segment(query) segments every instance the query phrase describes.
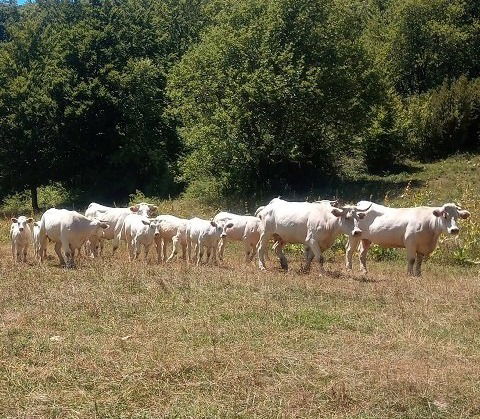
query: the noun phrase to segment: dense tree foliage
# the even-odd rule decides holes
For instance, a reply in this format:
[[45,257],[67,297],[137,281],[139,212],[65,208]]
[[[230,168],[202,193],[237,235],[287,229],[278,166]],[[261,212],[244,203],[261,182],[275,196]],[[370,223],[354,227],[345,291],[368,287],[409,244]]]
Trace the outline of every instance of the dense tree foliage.
[[0,2],[0,194],[31,189],[34,198],[37,186],[58,182],[83,193],[90,199],[118,199],[138,189],[163,197],[186,189],[191,193],[205,197],[231,193],[244,194],[256,190],[312,190],[326,176],[353,176],[358,173],[384,173],[392,170],[407,157],[427,159],[444,157],[454,152],[479,150],[480,4],[474,0],[43,0],[21,7],[13,0]]

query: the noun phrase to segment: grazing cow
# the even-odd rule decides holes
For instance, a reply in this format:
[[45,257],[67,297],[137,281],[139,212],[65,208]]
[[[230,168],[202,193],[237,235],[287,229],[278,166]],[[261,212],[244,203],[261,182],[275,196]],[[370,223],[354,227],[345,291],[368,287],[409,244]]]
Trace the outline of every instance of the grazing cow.
[[145,217],[137,214],[129,214],[125,219],[123,225],[123,231],[122,233],[125,237],[127,244],[127,248],[129,252],[129,260],[131,261],[138,258],[140,254],[142,244],[144,247],[145,260],[147,260],[148,254],[151,246],[154,242],[155,238],[160,235],[160,228],[159,223],[155,220],[152,221]]
[[[109,225],[105,231],[101,239],[113,240],[113,254],[117,249],[121,240],[126,240],[122,232],[123,223],[126,217],[131,214],[136,214],[148,217],[153,215],[157,208],[155,205],[145,203],[141,203],[125,208],[118,208],[106,207],[102,205],[94,203],[91,203],[87,209],[86,216],[91,217],[100,218]],[[103,243],[100,243],[100,253],[102,253],[102,247]]]
[[12,250],[12,255],[14,262],[26,262],[28,249],[32,240],[31,230],[29,225],[35,220],[32,218],[28,218],[28,219],[24,216],[19,216],[21,217],[11,219],[12,223],[10,229],[10,234]]
[[60,264],[69,267],[75,267],[74,260],[75,250],[80,249],[86,240],[90,239],[94,236],[100,237],[104,230],[108,228],[108,224],[95,219],[92,220],[77,212],[63,209],[57,209],[51,208],[44,213],[40,222],[40,257],[43,262],[45,255],[47,238],[55,243],[55,251],[59,258]]
[[260,237],[260,228],[261,222],[259,218],[255,216],[239,215],[227,212],[219,212],[213,219],[214,222],[221,222],[225,223],[230,222],[233,226],[229,228],[225,228],[225,237],[221,238],[219,245],[218,254],[220,260],[223,261],[224,248],[228,240],[235,241],[241,241],[244,243],[245,255],[245,261],[248,262],[252,260],[255,254],[258,241]]
[[[157,248],[158,262],[159,264],[162,260],[162,253],[164,262],[170,262],[177,254],[181,246],[182,249],[182,258],[185,260],[187,256],[187,226],[189,220],[180,218],[170,215],[160,215],[156,217],[156,219],[160,226],[160,235],[155,238]],[[167,251],[169,243],[172,243],[172,251],[167,260]]]
[[334,207],[327,201],[311,203],[305,202],[289,202],[275,198],[257,214],[262,221],[260,240],[257,247],[260,269],[265,270],[264,250],[268,240],[275,235],[277,242],[274,248],[283,269],[288,270],[288,264],[282,249],[286,243],[297,243],[305,245],[306,264],[303,270],[308,271],[313,257],[317,259],[323,272],[323,259],[322,252],[330,247],[338,235],[343,234],[355,236],[361,236],[361,231],[358,227],[358,221],[365,216],[364,210],[353,206],[347,206],[340,208]]
[[199,265],[202,259],[205,249],[207,250],[207,263],[210,259],[216,266],[217,262],[217,252],[219,240],[226,235],[225,228],[231,228],[233,224],[230,222],[226,224],[222,222],[217,223],[213,221],[204,220],[199,218],[193,218],[189,220],[187,227],[187,251],[189,260],[192,261],[191,256],[191,247],[193,243],[195,257],[197,266]]
[[361,201],[356,205],[370,205],[370,209],[366,212],[366,216],[358,223],[362,231],[362,237],[350,237],[346,247],[346,265],[350,270],[352,266],[352,257],[355,250],[359,248],[359,256],[362,272],[367,273],[366,258],[369,247],[373,243],[386,248],[405,248],[407,252],[408,267],[407,275],[421,276],[421,265],[424,258],[432,253],[436,247],[440,234],[445,233],[456,235],[460,232],[456,221],[460,218],[465,219],[471,216],[469,212],[452,203],[447,203],[440,207],[391,208],[366,201]]

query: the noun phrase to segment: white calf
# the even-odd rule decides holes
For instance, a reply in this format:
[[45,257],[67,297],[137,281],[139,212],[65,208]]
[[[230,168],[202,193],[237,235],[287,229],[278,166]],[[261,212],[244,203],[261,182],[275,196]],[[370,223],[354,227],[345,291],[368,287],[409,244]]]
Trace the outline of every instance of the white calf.
[[260,237],[260,232],[261,220],[257,217],[243,215],[239,215],[227,212],[219,212],[213,219],[214,222],[219,222],[228,223],[232,225],[231,227],[226,227],[225,232],[226,236],[221,239],[219,245],[218,254],[220,260],[223,260],[224,249],[227,241],[241,241],[244,243],[245,255],[245,261],[248,262],[252,260],[255,254],[257,244]]
[[151,246],[154,242],[155,238],[160,235],[160,229],[159,225],[156,221],[152,221],[143,216],[135,214],[130,214],[124,219],[123,231],[127,244],[127,248],[129,252],[129,257],[130,261],[138,258],[140,254],[142,244],[144,248],[145,261],[146,260]]
[[27,218],[23,216],[19,216],[21,217],[11,219],[12,223],[10,229],[10,234],[12,249],[12,257],[15,262],[27,262],[27,255],[28,249],[32,240],[32,236],[29,224],[33,222],[33,218]]
[[[186,250],[187,244],[187,228],[188,220],[169,215],[161,215],[156,217],[156,221],[160,224],[160,235],[156,237],[156,240],[158,259],[159,264],[162,260],[162,253],[163,255],[163,261],[169,262],[176,256],[181,246],[182,249],[182,256],[185,261],[187,254]],[[172,243],[172,251],[167,260],[167,251],[169,243]]]
[[32,231],[33,243],[34,252],[35,258],[40,259],[40,250],[41,246],[40,235],[40,221],[33,223]]
[[[207,250],[207,263],[209,259],[215,264],[217,264],[217,252],[219,240],[227,234],[223,231],[225,226],[223,222],[215,223],[217,222],[194,218],[189,220],[187,227],[187,251],[190,262],[191,260],[191,248],[193,243],[195,257],[197,266],[199,265],[202,259],[205,249]],[[232,227],[231,223],[227,223],[226,227]]]

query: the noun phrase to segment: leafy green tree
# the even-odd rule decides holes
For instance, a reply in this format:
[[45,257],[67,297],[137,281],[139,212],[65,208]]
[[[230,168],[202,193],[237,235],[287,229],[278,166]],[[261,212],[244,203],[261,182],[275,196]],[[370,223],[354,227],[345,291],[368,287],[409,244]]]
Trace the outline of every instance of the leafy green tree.
[[183,123],[180,133],[189,151],[182,163],[182,178],[200,193],[213,189],[216,193],[241,192],[262,188],[278,189],[283,187],[308,188],[318,183],[320,177],[341,172],[346,161],[358,151],[356,136],[366,128],[371,107],[382,100],[383,95],[379,88],[378,78],[360,40],[364,17],[356,13],[351,2],[299,0],[249,0],[242,2],[228,2],[215,19],[215,24],[206,30],[200,42],[192,47],[174,68],[169,77],[169,90],[174,113]]
[[480,2],[473,0],[394,0],[385,12],[385,26],[377,27],[381,34],[377,38],[378,55],[381,59],[379,64],[385,68],[392,83],[401,94],[406,95],[424,92],[439,85],[446,79],[452,80],[462,75],[476,77],[480,75],[480,63],[478,59],[480,48]]

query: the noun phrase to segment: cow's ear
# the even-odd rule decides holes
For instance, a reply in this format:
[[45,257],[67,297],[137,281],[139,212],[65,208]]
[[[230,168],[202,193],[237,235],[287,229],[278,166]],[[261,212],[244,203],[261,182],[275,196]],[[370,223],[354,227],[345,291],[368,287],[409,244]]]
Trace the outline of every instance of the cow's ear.
[[110,226],[108,224],[104,222],[100,222],[99,225],[102,229],[106,229]]
[[232,223],[228,223],[226,226],[226,228],[231,228],[235,225]]
[[210,222],[211,226],[216,227],[217,227],[217,224],[213,221]]
[[18,219],[16,218],[11,218],[11,220],[13,223],[17,223],[18,221]]
[[443,209],[435,209],[434,208],[433,213],[436,217],[439,217],[443,215]]
[[40,226],[38,222],[34,222],[33,225],[37,227],[41,227]]
[[130,209],[132,212],[138,212],[138,206],[131,206]]
[[470,212],[465,210],[460,210],[459,213],[460,218],[465,219],[466,219],[470,216]]
[[28,218],[27,221],[29,223],[31,223],[35,220],[32,218]]
[[366,215],[367,214],[363,212],[359,212],[361,213],[358,213],[358,218],[360,219],[364,219]]
[[332,214],[337,217],[341,217],[343,214],[344,213],[342,209],[335,208],[334,207],[331,211]]
[[150,221],[148,221],[143,219],[141,220],[144,225],[150,225],[151,224]]

